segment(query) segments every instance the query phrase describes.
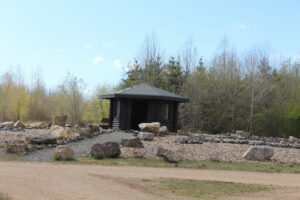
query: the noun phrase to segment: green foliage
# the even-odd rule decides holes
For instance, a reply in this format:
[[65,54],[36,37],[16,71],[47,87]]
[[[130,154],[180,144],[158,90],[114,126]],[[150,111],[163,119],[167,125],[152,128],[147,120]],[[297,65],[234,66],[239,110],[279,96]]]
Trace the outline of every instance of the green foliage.
[[102,118],[109,118],[109,100],[101,99],[99,99],[99,95],[109,93],[113,91],[113,89],[111,86],[105,85],[98,85],[98,86],[93,93],[93,94],[90,99],[86,101],[84,110],[83,111],[83,116],[82,118],[84,121],[96,123],[100,123]]

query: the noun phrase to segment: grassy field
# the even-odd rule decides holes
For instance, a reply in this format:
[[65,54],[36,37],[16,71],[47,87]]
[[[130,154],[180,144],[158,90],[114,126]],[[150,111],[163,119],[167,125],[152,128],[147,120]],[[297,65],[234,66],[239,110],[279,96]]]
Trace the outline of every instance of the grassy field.
[[252,171],[264,172],[277,173],[300,173],[300,164],[286,164],[272,163],[250,162],[234,162],[212,161],[185,161],[175,164],[167,163],[162,160],[146,159],[145,158],[139,159],[127,158],[109,159],[97,160],[90,157],[80,157],[75,161],[67,162],[65,163],[84,164],[91,164],[113,166],[130,166],[153,167],[169,167],[203,169],[226,170]]
[[243,194],[270,190],[275,188],[275,187],[259,185],[249,184],[241,184],[224,182],[212,181],[196,181],[192,180],[172,179],[161,179],[157,180],[143,179],[144,182],[149,184],[152,188],[164,191],[170,192],[177,196],[181,196],[192,197],[207,200],[214,200],[226,196],[231,196]]

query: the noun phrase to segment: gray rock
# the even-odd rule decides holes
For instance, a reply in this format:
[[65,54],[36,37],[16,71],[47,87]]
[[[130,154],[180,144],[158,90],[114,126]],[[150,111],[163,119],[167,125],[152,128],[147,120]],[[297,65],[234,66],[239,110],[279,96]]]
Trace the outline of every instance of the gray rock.
[[62,145],[64,146],[57,146],[55,150],[54,158],[58,160],[74,160],[74,158],[75,154],[73,149],[69,146]]
[[121,141],[121,145],[125,147],[132,147],[139,148],[143,148],[143,143],[138,139],[140,138],[133,138],[131,139],[122,139]]
[[121,153],[118,143],[114,142],[105,142],[107,143],[100,144],[98,143],[93,145],[91,149],[91,156],[97,159],[110,158],[117,158]]
[[254,160],[261,161],[270,160],[274,153],[272,147],[266,146],[253,146],[248,149],[243,156],[244,159],[249,160]]
[[27,137],[26,136],[26,141],[30,144],[39,144],[37,145],[44,144],[57,144],[57,142],[56,138],[50,135],[39,135],[41,136]]
[[14,143],[8,143],[6,146],[6,151],[7,153],[16,154],[24,153],[26,149],[26,146],[24,144],[20,143],[16,143],[12,142]]
[[138,138],[142,140],[150,141],[153,140],[154,136],[154,133],[148,132],[139,132],[138,134]]
[[177,163],[181,161],[182,159],[181,157],[174,152],[170,150],[162,148],[163,147],[158,147],[157,151],[156,156],[161,157],[167,162],[173,163]]

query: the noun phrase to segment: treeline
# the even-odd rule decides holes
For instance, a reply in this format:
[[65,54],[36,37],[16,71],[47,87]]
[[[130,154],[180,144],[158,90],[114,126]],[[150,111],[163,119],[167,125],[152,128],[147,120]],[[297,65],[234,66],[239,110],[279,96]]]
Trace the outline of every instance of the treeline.
[[67,74],[63,81],[54,88],[47,89],[44,82],[39,73],[35,74],[30,84],[25,83],[22,73],[8,71],[0,75],[0,121],[7,121],[20,119],[24,121],[50,121],[54,115],[68,115],[69,123],[74,124],[83,121],[99,123],[103,117],[108,117],[109,102],[98,98],[100,94],[108,93],[114,90],[129,87],[144,82],[180,95],[189,98],[191,102],[182,104],[181,103],[179,121],[182,130],[191,131],[203,130],[213,133],[241,130],[249,131],[254,134],[274,136],[287,136],[291,135],[300,137],[300,63],[290,58],[272,58],[267,48],[254,48],[242,53],[235,50],[228,42],[226,38],[222,40],[214,55],[206,59],[198,57],[196,48],[192,41],[185,42],[176,55],[167,57],[154,36],[146,38],[139,51],[138,57],[124,68],[126,72],[120,83],[115,87],[103,85],[98,86],[95,90],[87,94],[87,87],[83,80],[76,77],[71,74]]
[[98,95],[112,91],[112,86],[99,85],[91,94],[86,95],[86,85],[83,80],[76,77],[71,74],[67,74],[61,84],[58,84],[55,88],[50,90],[46,88],[45,84],[39,73],[35,74],[30,84],[25,83],[24,78],[19,70],[16,72],[10,70],[0,75],[0,121],[14,121],[18,120],[27,121],[51,121],[54,116],[59,115],[67,115],[69,124],[76,124],[81,121],[100,123],[101,117],[108,117],[108,110],[109,106],[107,101],[98,99]]
[[266,47],[262,48],[255,48],[251,49],[246,52],[238,54],[234,48],[230,46],[226,38],[221,43],[215,54],[209,59],[204,62],[203,58],[198,58],[196,49],[191,41],[187,42],[180,50],[178,55],[170,57],[168,61],[164,61],[163,54],[159,45],[154,37],[147,37],[141,49],[139,59],[136,59],[132,64],[128,65],[126,75],[120,84],[120,88],[125,88],[143,82],[156,86],[189,98],[191,102],[180,105],[180,123],[182,129],[193,131],[204,130],[212,133],[225,132],[229,132],[237,130],[245,130],[255,134],[274,136],[290,136],[288,135],[300,136],[300,64],[289,58],[272,58]]

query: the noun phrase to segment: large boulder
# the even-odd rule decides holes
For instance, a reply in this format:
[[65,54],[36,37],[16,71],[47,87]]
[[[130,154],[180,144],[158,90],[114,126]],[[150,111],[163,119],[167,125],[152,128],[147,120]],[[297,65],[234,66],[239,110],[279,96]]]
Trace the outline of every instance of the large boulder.
[[74,128],[74,131],[79,133],[80,136],[87,137],[91,137],[91,133],[89,128],[81,127],[78,127]]
[[245,137],[247,137],[251,135],[251,133],[249,132],[244,131],[240,130],[237,130],[235,133],[238,135]]
[[139,148],[143,148],[143,143],[138,139],[140,138],[132,138],[130,139],[122,139],[121,141],[121,145],[124,147],[132,147]]
[[58,139],[62,139],[67,138],[76,137],[76,133],[75,135],[71,128],[67,127],[63,127],[56,125],[55,125],[51,127],[51,135]]
[[30,137],[26,137],[26,141],[30,144],[38,144],[36,145],[45,144],[57,144],[57,141],[55,137],[47,134],[46,136],[46,134],[44,135],[34,136]]
[[273,148],[268,146],[254,146],[252,147],[251,147],[244,153],[243,158],[247,160],[252,160],[261,161],[270,160],[274,153]]
[[56,125],[64,127],[66,123],[67,119],[67,116],[65,115],[61,116],[55,116],[53,121],[52,125]]
[[156,156],[161,157],[167,162],[173,163],[177,163],[183,160],[182,159],[182,158],[174,152],[170,150],[162,148],[163,147],[158,147],[157,151]]
[[2,122],[1,124],[0,122],[0,127],[13,128],[14,122]]
[[138,137],[140,140],[144,140],[149,141],[153,140],[154,136],[154,133],[148,132],[140,132],[138,133]]
[[100,144],[98,143],[93,145],[91,149],[91,156],[95,158],[95,159],[112,158],[117,158],[121,153],[119,146],[119,144],[115,142],[105,142],[107,143]]
[[151,132],[156,134],[159,133],[159,129],[161,125],[159,122],[153,122],[151,123],[141,123],[138,125],[141,130],[145,132]]
[[167,135],[168,134],[168,130],[166,126],[161,126],[159,129],[159,135]]
[[25,144],[21,143],[17,143],[13,142],[11,143],[7,143],[6,146],[6,153],[17,154],[24,153],[26,149],[26,148]]
[[89,129],[90,133],[100,132],[98,131],[100,131],[100,127],[97,125],[92,124],[88,124],[87,126]]
[[57,160],[74,160],[75,153],[73,149],[69,146],[63,145],[59,145],[61,146],[57,146],[55,150],[54,158]]
[[21,129],[25,128],[25,126],[19,119],[18,121],[14,123],[13,127],[16,128],[23,128]]

